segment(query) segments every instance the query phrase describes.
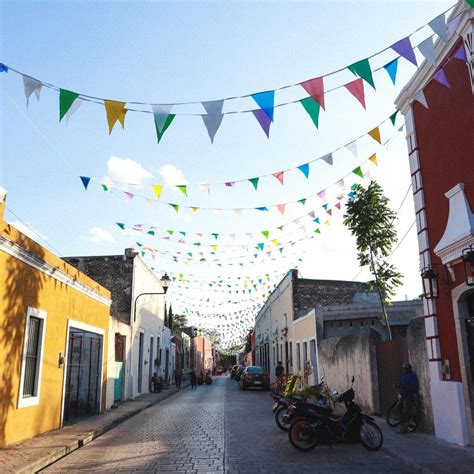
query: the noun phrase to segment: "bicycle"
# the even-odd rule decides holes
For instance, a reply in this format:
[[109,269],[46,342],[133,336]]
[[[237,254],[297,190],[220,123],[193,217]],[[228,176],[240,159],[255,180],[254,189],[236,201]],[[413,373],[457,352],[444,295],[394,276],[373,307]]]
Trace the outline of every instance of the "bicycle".
[[[421,416],[421,405],[419,395],[415,394],[411,408],[410,418],[407,429],[410,432],[415,432],[419,424]],[[401,397],[399,394],[397,399],[390,407],[387,413],[386,420],[389,426],[393,427],[397,427],[400,423],[400,409]]]

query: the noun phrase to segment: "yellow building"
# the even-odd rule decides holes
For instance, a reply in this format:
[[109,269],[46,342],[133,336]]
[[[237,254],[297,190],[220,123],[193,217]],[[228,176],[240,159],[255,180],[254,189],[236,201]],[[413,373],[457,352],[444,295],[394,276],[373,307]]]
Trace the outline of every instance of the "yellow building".
[[110,292],[26,236],[4,221],[5,196],[0,194],[0,447],[61,427],[63,423],[105,409],[107,369],[106,361],[110,307]]

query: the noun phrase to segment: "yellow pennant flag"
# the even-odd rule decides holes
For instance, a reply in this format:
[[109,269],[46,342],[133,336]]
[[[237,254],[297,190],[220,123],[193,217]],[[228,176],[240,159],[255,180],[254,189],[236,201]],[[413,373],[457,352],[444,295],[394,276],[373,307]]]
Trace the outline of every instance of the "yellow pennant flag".
[[196,207],[192,207],[191,210],[192,208],[192,212],[195,212],[200,208]]
[[110,135],[115,124],[118,120],[124,129],[125,115],[127,111],[125,108],[126,103],[117,101],[108,100],[104,100],[104,101],[109,129],[109,133]]
[[375,153],[368,159],[377,166],[378,164],[376,155]]
[[329,226],[330,225],[330,221],[328,219],[327,221],[326,219],[325,224]]
[[153,185],[152,187],[155,193],[158,200],[159,200],[163,189],[163,185]]
[[279,240],[275,239],[271,241],[275,246],[278,246],[278,241]]
[[377,127],[368,132],[369,137],[370,136],[380,144],[381,144],[381,140],[379,127]]
[[217,250],[217,245],[211,245],[212,250],[215,251]]

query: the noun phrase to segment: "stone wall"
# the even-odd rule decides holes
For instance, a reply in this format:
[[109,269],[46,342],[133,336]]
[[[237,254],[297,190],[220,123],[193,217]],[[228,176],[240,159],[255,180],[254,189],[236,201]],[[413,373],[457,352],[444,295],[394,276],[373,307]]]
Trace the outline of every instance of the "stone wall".
[[112,292],[111,316],[126,324],[130,324],[131,304],[131,297],[133,273],[133,266],[134,258],[137,254],[126,248],[125,255],[107,256],[63,257],[64,260],[99,283]]
[[434,433],[434,425],[432,411],[432,405],[430,389],[430,378],[428,362],[428,358],[426,344],[426,336],[424,318],[415,318],[409,323],[407,334],[407,344],[409,357],[409,361],[418,377],[420,385],[419,392],[423,410],[422,422],[420,427],[420,431]]
[[355,391],[355,402],[361,406],[367,413],[379,413],[380,410],[376,352],[376,343],[380,336],[376,331],[372,330],[365,334],[330,338],[318,341],[318,358],[319,374],[324,374],[326,381],[331,389],[335,388],[341,393],[350,388],[352,375],[355,379],[353,387]]

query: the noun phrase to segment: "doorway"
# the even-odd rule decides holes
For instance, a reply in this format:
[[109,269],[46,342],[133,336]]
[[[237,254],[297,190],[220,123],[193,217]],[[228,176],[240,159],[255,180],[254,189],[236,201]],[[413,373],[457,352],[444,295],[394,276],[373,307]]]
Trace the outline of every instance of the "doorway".
[[142,393],[143,379],[143,365],[144,337],[144,333],[140,331],[139,336],[139,347],[138,368],[138,388],[137,386],[138,393]]
[[148,381],[149,385],[149,389],[150,393],[152,391],[151,382],[153,374],[155,364],[154,363],[154,357],[153,359],[154,351],[154,338],[152,335],[150,338],[149,360],[149,376]]
[[116,333],[115,336],[115,369],[114,392],[114,402],[120,401],[124,399],[123,392],[124,383],[125,353],[125,349],[126,337]]
[[470,382],[469,386],[470,396],[471,400],[474,400],[474,293],[471,293],[466,300],[468,313],[465,322],[466,340],[468,352],[468,362],[470,370]]

